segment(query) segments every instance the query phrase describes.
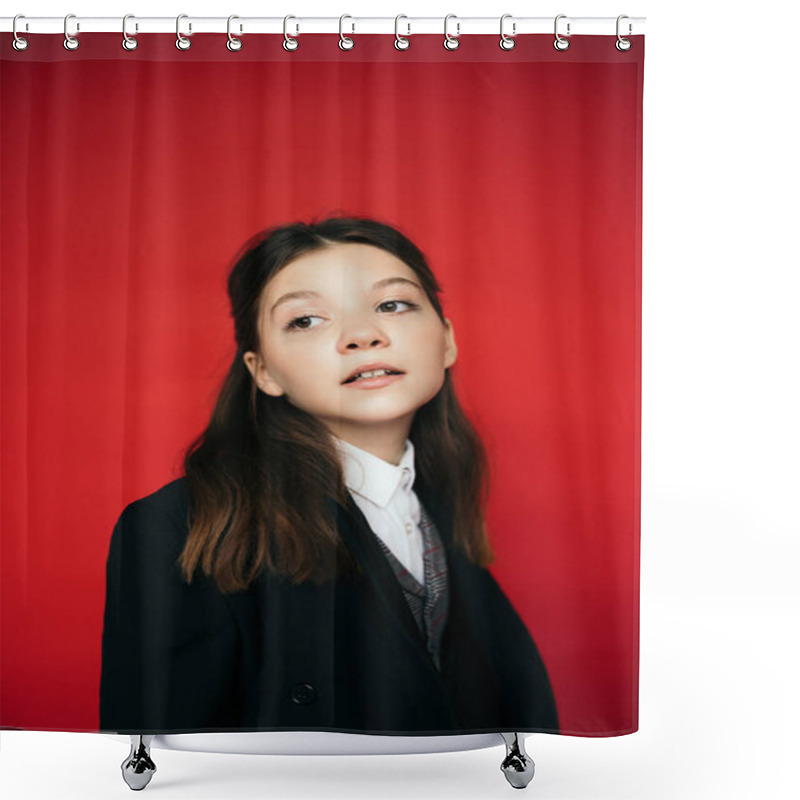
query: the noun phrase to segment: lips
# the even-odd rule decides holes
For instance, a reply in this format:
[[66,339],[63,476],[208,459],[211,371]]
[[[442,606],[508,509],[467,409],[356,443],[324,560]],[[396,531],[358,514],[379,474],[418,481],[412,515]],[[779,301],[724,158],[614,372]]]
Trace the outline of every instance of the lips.
[[344,384],[353,382],[360,373],[376,370],[383,369],[392,374],[404,374],[403,371],[392,365],[385,362],[373,362],[371,363],[361,365],[354,369],[344,381],[341,382]]

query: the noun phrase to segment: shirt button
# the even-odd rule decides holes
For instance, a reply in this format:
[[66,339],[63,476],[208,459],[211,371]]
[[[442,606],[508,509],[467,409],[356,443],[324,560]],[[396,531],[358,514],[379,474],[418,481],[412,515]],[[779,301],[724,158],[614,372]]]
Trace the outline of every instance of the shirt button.
[[315,702],[317,695],[317,691],[312,685],[305,683],[293,685],[291,692],[291,697],[294,703],[299,704],[309,704]]
[[409,522],[408,522],[406,523],[405,524],[405,528],[407,533],[410,534],[414,531],[414,527],[413,523]]

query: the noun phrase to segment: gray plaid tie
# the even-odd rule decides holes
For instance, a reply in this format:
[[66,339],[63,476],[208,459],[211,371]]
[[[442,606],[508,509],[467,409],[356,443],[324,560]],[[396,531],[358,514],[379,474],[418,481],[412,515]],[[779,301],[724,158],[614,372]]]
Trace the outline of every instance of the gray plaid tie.
[[440,646],[449,606],[449,594],[446,557],[443,544],[434,524],[422,506],[420,525],[423,539],[424,585],[420,584],[417,580],[394,555],[380,537],[376,537],[388,559],[403,590],[404,596],[421,631],[426,638],[429,652],[436,666],[440,670]]

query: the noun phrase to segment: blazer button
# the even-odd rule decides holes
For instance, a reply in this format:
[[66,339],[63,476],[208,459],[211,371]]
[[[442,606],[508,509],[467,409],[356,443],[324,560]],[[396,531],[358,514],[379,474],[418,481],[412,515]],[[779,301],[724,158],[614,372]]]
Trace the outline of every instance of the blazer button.
[[301,704],[309,704],[315,702],[317,695],[317,691],[312,685],[305,683],[301,683],[293,686],[291,690],[291,697],[294,703]]

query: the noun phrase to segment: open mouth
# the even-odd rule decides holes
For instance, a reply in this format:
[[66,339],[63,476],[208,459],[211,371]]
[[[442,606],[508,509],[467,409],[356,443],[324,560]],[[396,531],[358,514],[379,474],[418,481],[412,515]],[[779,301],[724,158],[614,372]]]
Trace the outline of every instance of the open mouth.
[[354,383],[354,382],[372,379],[386,376],[404,374],[403,372],[384,369],[373,370],[365,371],[345,381],[344,384]]

